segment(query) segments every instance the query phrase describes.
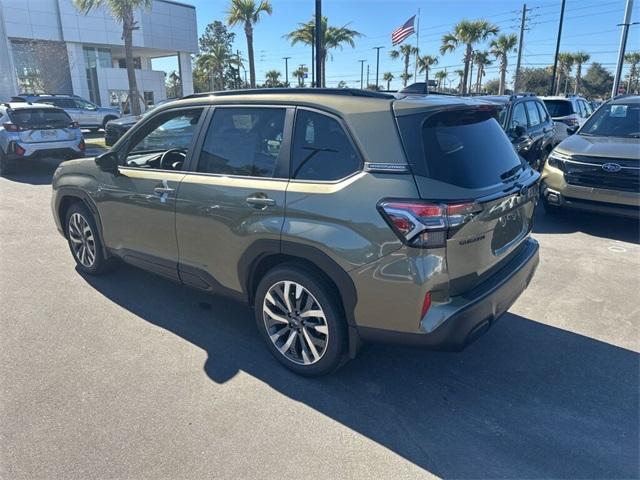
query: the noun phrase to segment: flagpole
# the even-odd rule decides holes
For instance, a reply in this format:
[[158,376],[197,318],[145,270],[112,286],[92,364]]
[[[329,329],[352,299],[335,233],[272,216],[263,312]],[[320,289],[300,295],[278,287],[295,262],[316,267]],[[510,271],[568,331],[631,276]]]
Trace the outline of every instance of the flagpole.
[[414,78],[414,83],[417,79],[418,67],[419,43],[420,23],[420,8],[418,9],[417,18],[416,43],[415,63]]

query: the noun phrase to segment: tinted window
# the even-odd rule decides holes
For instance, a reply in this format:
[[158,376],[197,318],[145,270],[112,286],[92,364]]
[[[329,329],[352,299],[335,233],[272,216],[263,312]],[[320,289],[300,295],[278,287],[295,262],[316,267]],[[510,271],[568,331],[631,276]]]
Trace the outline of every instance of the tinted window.
[[529,120],[529,125],[533,127],[539,125],[541,122],[538,111],[535,105],[535,102],[527,101],[525,103],[528,114]]
[[541,119],[543,123],[547,123],[550,119],[548,114],[543,104],[539,102],[533,102],[535,103],[539,113]]
[[84,100],[78,99],[75,100],[76,108],[87,110],[95,110],[96,106],[93,104]]
[[51,108],[35,108],[33,109],[24,109],[14,110],[9,112],[9,117],[13,123],[21,127],[38,128],[65,128],[70,126],[71,119],[64,111]]
[[640,104],[606,104],[597,110],[585,123],[579,133],[585,135],[623,137],[640,138]]
[[584,105],[587,116],[589,116],[593,113],[593,109],[590,103],[586,101],[583,100]]
[[519,103],[514,106],[512,115],[510,128],[513,129],[518,125],[526,127],[528,122],[527,117],[525,112],[525,108],[523,103]]
[[360,168],[360,158],[344,130],[338,121],[325,115],[305,110],[299,110],[296,117],[291,172],[291,177],[298,179],[331,181],[343,178],[356,171]]
[[275,177],[279,155],[283,139],[286,109],[277,108],[217,108],[207,133],[198,164],[198,172],[259,177]]
[[466,188],[481,188],[499,184],[522,169],[523,165],[508,138],[491,112],[470,110],[466,112],[454,112],[437,114],[425,120],[422,114],[399,117],[398,121],[404,145],[414,172],[433,179]]
[[543,100],[551,117],[558,117],[567,116],[573,114],[573,108],[570,101],[566,100]]
[[75,103],[72,99],[68,98],[47,98],[39,101],[39,103],[44,103],[49,104],[65,109],[72,109],[76,108]]

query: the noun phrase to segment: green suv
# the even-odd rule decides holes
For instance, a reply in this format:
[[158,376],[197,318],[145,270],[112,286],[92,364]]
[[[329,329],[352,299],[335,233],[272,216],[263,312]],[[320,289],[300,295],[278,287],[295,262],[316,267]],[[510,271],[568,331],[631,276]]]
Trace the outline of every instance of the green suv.
[[513,303],[530,282],[538,263],[538,245],[530,236],[540,177],[517,154],[497,121],[497,107],[469,99],[440,96],[404,96],[343,89],[278,89],[194,95],[162,106],[133,127],[110,151],[96,158],[64,162],[54,174],[52,208],[59,231],[65,236],[81,273],[102,274],[116,258],[202,290],[241,298],[254,307],[258,329],[275,358],[296,373],[313,376],[330,372],[354,356],[363,341],[404,342],[442,349],[460,349],[483,333]]

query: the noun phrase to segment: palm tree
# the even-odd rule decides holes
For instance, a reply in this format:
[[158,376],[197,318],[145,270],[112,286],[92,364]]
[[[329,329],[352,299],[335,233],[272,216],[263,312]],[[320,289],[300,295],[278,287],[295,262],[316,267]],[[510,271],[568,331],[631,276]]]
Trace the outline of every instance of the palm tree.
[[581,85],[581,75],[582,67],[583,63],[585,63],[590,60],[590,55],[585,52],[580,51],[573,55],[573,60],[576,66],[576,79],[575,83],[574,94],[577,94]]
[[464,70],[456,70],[455,72],[459,77],[459,81],[458,90],[461,94],[463,87]]
[[274,70],[268,70],[265,75],[266,79],[265,84],[266,87],[277,87],[281,85],[279,78],[281,75],[280,71]]
[[404,64],[404,68],[403,73],[400,77],[403,81],[403,86],[407,86],[407,81],[413,76],[408,73],[409,63],[411,55],[415,55],[418,50],[415,46],[408,44],[402,44],[398,50],[390,50],[390,57],[393,59],[397,59],[403,57]]
[[442,70],[435,73],[435,78],[437,79],[438,83],[438,90],[442,91],[443,89],[443,84],[446,79],[448,75],[446,71],[447,70]]
[[438,63],[438,57],[430,55],[425,55],[417,58],[419,73],[425,72],[425,85],[426,91],[428,91],[429,75],[429,71],[432,66]]
[[122,24],[123,31],[122,36],[124,43],[126,66],[129,88],[129,102],[132,115],[140,115],[141,111],[140,100],[144,101],[138,90],[133,57],[133,52],[132,37],[133,31],[138,29],[138,23],[135,19],[134,14],[135,10],[141,8],[150,9],[152,5],[152,0],[73,0],[76,8],[83,13],[86,14],[93,9],[106,6],[114,19]]
[[[500,62],[500,81],[498,95],[504,95],[506,84],[506,75],[508,64],[508,54],[516,50],[518,40],[516,34],[503,34],[490,42],[491,54],[495,56]],[[514,91],[518,88],[515,84],[514,86]]]
[[[328,18],[323,16],[321,24],[323,34],[322,38],[323,40],[322,51],[315,54],[322,59],[322,78],[316,80],[317,85],[323,87],[326,85],[326,58],[329,51],[338,48],[342,49],[344,43],[353,48],[355,47],[355,39],[363,35],[359,32],[348,27],[349,23],[341,27],[328,26]],[[293,45],[300,43],[311,46],[314,45],[315,35],[315,16],[311,20],[305,23],[299,23],[297,29],[284,36]]]
[[211,90],[224,90],[225,86],[224,72],[224,68],[231,60],[228,50],[221,44],[215,44],[209,53],[206,53],[199,56],[197,61],[199,66],[208,72]]
[[292,73],[295,78],[297,78],[299,87],[304,87],[304,77],[306,73],[304,69],[300,67],[294,71]]
[[383,81],[387,82],[387,90],[390,90],[390,84],[393,79],[394,79],[394,75],[390,72],[386,72],[384,73],[383,74]]
[[474,55],[474,62],[478,69],[477,73],[476,86],[475,88],[476,92],[480,92],[482,83],[482,80],[485,75],[485,67],[492,64],[492,62],[489,58],[489,52],[485,51],[476,51]]
[[255,0],[231,0],[226,13],[227,17],[227,23],[232,27],[241,24],[243,25],[247,41],[250,79],[250,84],[251,88],[255,88],[256,84],[255,73],[255,65],[253,45],[253,27],[260,19],[261,13],[272,14],[272,7],[269,0],[261,0],[257,6]]
[[559,53],[558,58],[558,68],[559,72],[557,80],[556,95],[559,95],[560,93],[562,82],[562,76],[566,76],[567,80],[570,73],[574,62],[574,54],[565,52],[563,53]]
[[634,52],[629,52],[625,54],[624,59],[626,62],[630,64],[629,77],[627,89],[627,93],[631,93],[633,91],[634,81],[637,89],[638,77],[638,72],[637,67],[640,62],[640,51]]
[[466,94],[466,85],[469,79],[469,70],[473,57],[473,47],[480,42],[487,40],[490,37],[498,33],[499,27],[484,20],[477,20],[473,21],[465,20],[461,20],[454,28],[452,32],[445,34],[442,38],[442,44],[440,48],[440,53],[444,54],[455,51],[461,45],[465,46],[464,67],[464,71],[461,94]]

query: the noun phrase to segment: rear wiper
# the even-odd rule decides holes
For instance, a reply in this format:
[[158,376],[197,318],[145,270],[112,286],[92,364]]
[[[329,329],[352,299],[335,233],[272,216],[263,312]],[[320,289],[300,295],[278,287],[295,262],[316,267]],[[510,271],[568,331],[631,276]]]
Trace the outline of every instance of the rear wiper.
[[519,165],[511,169],[500,175],[501,181],[505,182],[514,177],[517,176],[518,173],[520,169],[524,169],[523,165]]

